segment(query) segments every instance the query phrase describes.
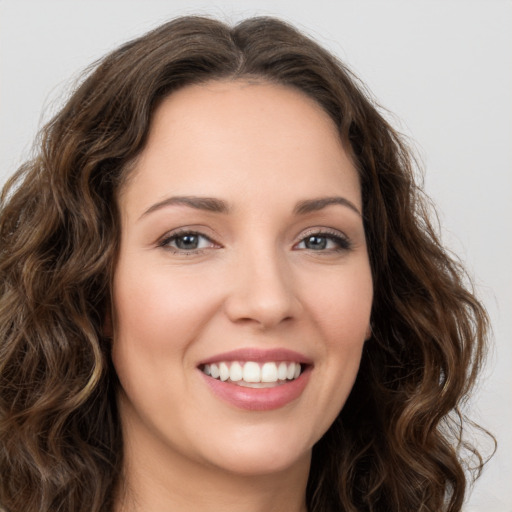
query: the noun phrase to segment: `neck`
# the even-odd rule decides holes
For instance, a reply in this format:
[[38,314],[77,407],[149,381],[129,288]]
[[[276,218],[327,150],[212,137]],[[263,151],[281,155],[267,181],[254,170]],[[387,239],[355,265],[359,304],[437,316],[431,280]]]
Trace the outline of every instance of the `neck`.
[[309,466],[309,457],[298,467],[267,475],[238,475],[212,467],[192,467],[188,464],[175,465],[175,461],[163,468],[162,461],[149,460],[145,458],[136,460],[126,461],[123,478],[118,491],[118,501],[115,512],[160,512],[208,510],[210,512],[281,512],[307,512],[305,495]]
[[269,473],[254,473],[240,474],[200,461],[193,460],[172,449],[168,449],[160,443],[155,443],[153,438],[138,437],[137,443],[125,443],[124,452],[123,473],[117,493],[115,512],[162,512],[207,510],[211,512],[283,512],[307,512],[305,494],[311,458],[311,453],[306,453],[290,467]]

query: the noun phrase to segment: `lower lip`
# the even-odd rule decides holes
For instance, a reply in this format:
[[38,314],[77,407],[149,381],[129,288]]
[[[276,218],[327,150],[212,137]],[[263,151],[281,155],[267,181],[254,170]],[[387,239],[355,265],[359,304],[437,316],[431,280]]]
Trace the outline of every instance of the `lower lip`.
[[205,381],[215,395],[234,406],[241,409],[253,411],[265,411],[277,409],[283,407],[298,398],[304,390],[309,380],[311,372],[311,367],[307,367],[297,379],[269,388],[253,388],[245,387],[211,378],[199,370]]

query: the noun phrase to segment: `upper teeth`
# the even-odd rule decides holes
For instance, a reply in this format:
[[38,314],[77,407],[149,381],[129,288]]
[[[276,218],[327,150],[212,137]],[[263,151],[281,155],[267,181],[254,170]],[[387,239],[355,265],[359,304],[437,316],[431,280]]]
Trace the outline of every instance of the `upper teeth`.
[[223,381],[230,380],[234,382],[244,381],[250,383],[271,383],[280,380],[291,380],[297,378],[301,372],[301,367],[300,363],[292,362],[265,362],[263,364],[251,361],[243,362],[233,361],[208,364],[204,365],[202,371],[206,374],[214,378]]

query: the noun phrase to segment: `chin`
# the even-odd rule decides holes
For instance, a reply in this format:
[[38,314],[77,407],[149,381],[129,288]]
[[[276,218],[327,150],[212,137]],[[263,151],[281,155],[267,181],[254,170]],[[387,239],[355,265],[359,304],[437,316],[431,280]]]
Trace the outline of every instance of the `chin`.
[[301,454],[293,453],[274,453],[272,450],[266,449],[256,453],[238,453],[231,457],[225,459],[219,462],[226,471],[242,476],[250,476],[254,477],[258,476],[273,475],[296,469],[300,467],[309,467],[311,456],[311,450]]
[[209,445],[207,458],[214,462],[216,466],[234,474],[249,476],[267,475],[281,473],[296,467],[309,467],[311,456],[313,441],[306,440],[300,435],[292,435],[287,428],[284,432],[279,432],[279,428],[275,427],[271,429],[252,429],[252,434],[227,435],[223,443],[218,445],[212,451],[213,445]]

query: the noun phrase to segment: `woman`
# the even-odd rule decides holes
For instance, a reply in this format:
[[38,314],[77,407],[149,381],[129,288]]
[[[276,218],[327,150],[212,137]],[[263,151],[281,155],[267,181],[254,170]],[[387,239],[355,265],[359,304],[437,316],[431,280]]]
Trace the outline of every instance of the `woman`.
[[487,321],[484,309],[464,285],[463,269],[444,252],[428,219],[426,203],[414,183],[411,154],[372,105],[343,64],[288,25],[271,18],[249,19],[232,28],[211,19],[191,17],[176,19],[109,54],[77,89],[64,108],[43,131],[39,155],[20,169],[4,190],[1,215],[1,465],[0,504],[8,511],[150,511],[157,510],[424,511],[460,511],[471,474],[477,476],[484,462],[478,451],[462,439],[467,423],[459,408],[472,388],[485,352]]

